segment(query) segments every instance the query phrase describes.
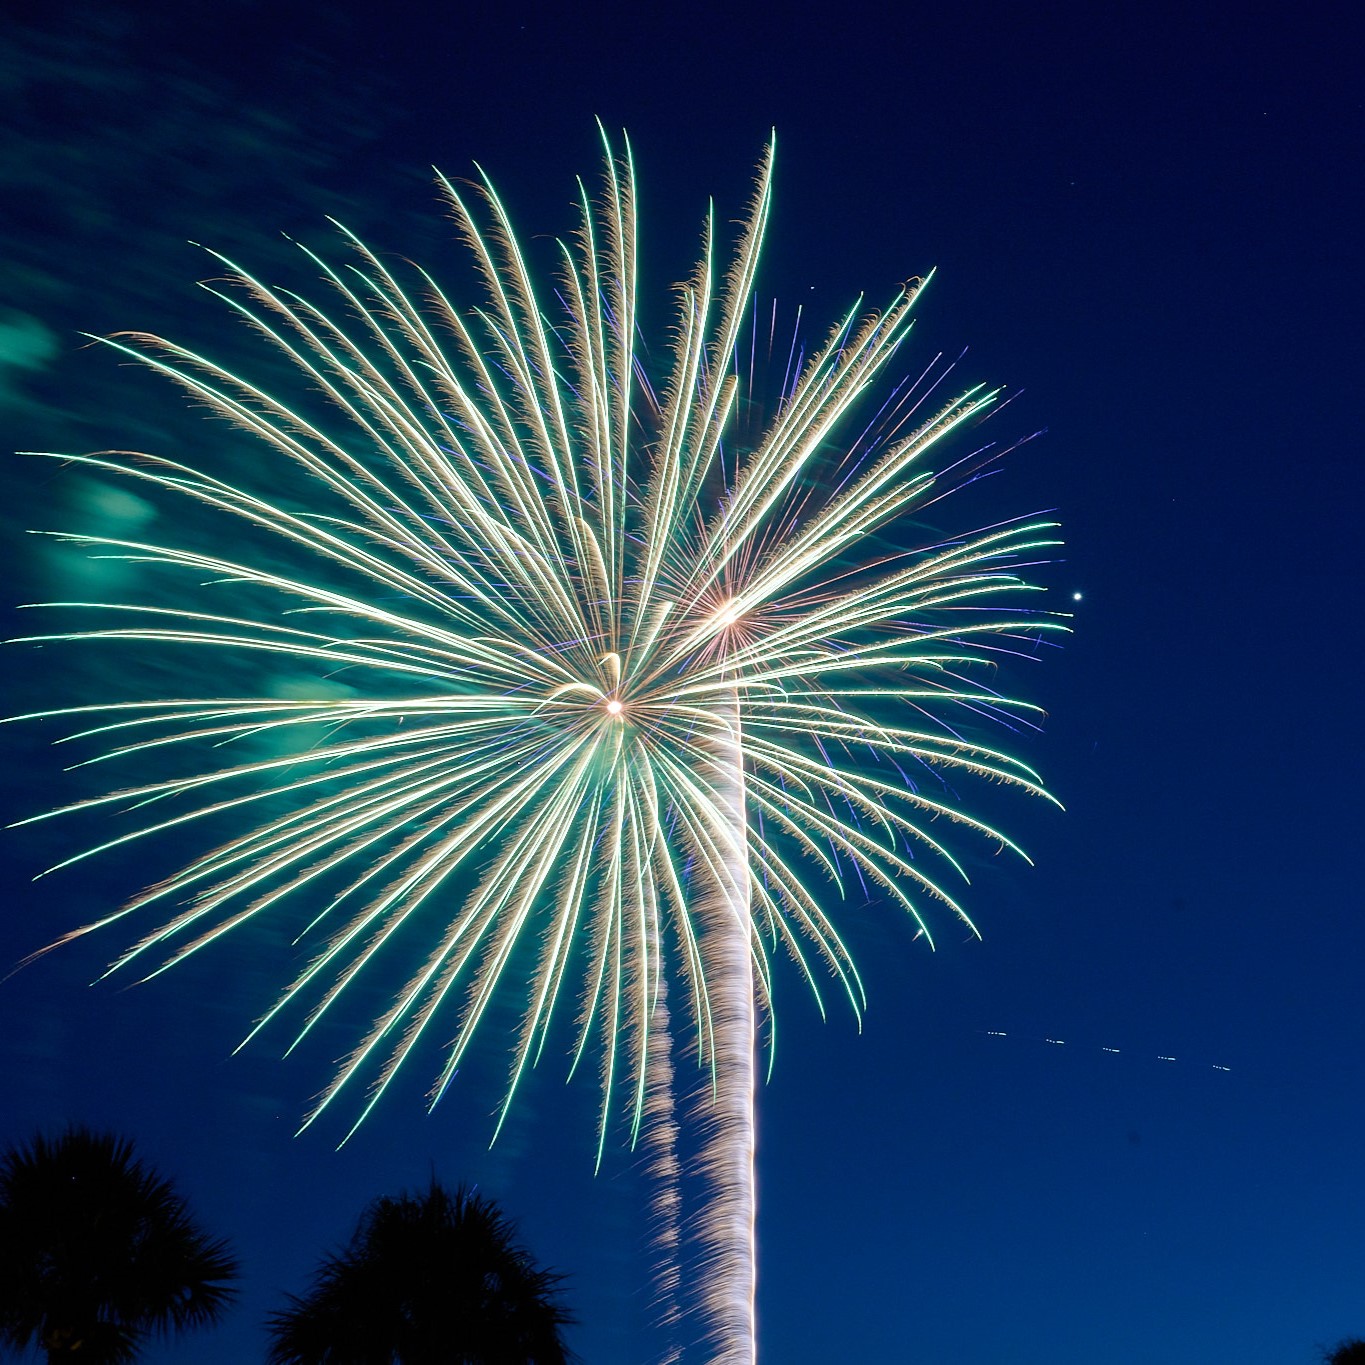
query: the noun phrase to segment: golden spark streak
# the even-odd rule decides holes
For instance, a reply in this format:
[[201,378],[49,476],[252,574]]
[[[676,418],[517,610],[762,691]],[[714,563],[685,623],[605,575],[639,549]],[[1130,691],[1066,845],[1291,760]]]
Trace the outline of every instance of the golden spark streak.
[[[931,464],[940,445],[988,412],[996,394],[978,386],[944,403],[936,369],[881,407],[874,394],[906,339],[922,283],[913,281],[878,312],[852,308],[794,372],[762,432],[742,429],[757,383],[745,370],[754,281],[770,210],[772,147],[764,156],[727,265],[709,213],[697,267],[682,285],[664,371],[651,383],[637,340],[637,219],[633,165],[607,139],[601,190],[580,186],[579,224],[546,288],[487,178],[467,192],[440,180],[481,297],[462,304],[419,269],[415,289],[343,227],[352,262],[341,268],[306,250],[332,300],[319,305],[214,257],[228,277],[211,288],[299,377],[296,400],[155,336],[109,340],[244,433],[260,459],[232,458],[230,479],[183,460],[120,451],[61,458],[174,504],[174,544],[85,534],[61,537],[85,553],[121,560],[159,585],[184,580],[180,600],[56,603],[76,624],[29,639],[210,662],[208,689],[148,700],[113,699],[35,713],[96,750],[84,763],[125,764],[135,784],[49,811],[130,818],[58,867],[157,836],[180,843],[202,828],[236,829],[133,899],[61,941],[131,918],[145,927],[111,966],[155,975],[254,919],[281,919],[310,951],[248,1037],[292,1015],[295,1044],[342,1010],[360,979],[403,982],[345,1059],[305,1123],[368,1081],[357,1123],[378,1103],[399,1068],[441,1031],[449,1041],[430,1096],[439,1099],[501,995],[520,998],[502,1115],[576,994],[571,1070],[585,1060],[600,1073],[599,1160],[618,1112],[656,1144],[651,1168],[671,1182],[677,1172],[671,1039],[689,1016],[703,1084],[686,1112],[702,1131],[699,1325],[717,1362],[754,1361],[754,1095],[759,1027],[773,1028],[774,956],[790,956],[824,1012],[823,984],[863,1009],[863,988],[831,904],[860,882],[928,935],[936,911],[967,918],[948,885],[963,878],[956,833],[1015,850],[1008,837],[958,804],[951,784],[980,780],[1047,797],[1035,772],[975,737],[983,717],[1031,727],[1037,710],[994,691],[995,665],[1066,626],[1034,605],[1024,571],[1055,544],[1051,523],[1024,519],[915,548],[910,518],[944,496]],[[676,1246],[678,1190],[662,1191],[663,1245]]]

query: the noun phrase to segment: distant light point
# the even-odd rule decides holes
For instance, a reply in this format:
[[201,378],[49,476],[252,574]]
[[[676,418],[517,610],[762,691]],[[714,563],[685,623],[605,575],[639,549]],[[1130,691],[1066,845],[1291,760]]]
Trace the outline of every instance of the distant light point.
[[1072,594],[1072,600],[1076,602],[1083,600],[1083,594],[1079,591],[1074,591]]

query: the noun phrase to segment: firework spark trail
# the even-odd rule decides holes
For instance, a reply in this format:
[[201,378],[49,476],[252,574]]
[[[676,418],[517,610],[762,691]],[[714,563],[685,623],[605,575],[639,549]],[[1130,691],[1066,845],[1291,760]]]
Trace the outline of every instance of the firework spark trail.
[[[125,812],[129,824],[60,865],[156,836],[181,843],[199,830],[238,829],[123,906],[63,940],[133,917],[144,926],[110,968],[160,972],[255,919],[288,915],[312,952],[247,1037],[294,1017],[292,1049],[345,1006],[360,979],[406,978],[336,1072],[304,1126],[368,1083],[352,1113],[363,1122],[407,1059],[449,1038],[430,1101],[448,1087],[496,997],[520,997],[501,1119],[571,1008],[570,1067],[599,1071],[598,1161],[618,1115],[635,1143],[652,1124],[664,1176],[675,1152],[667,974],[679,985],[671,1019],[689,1019],[702,1085],[687,1113],[703,1136],[698,1174],[709,1189],[692,1259],[704,1268],[699,1330],[716,1361],[754,1360],[754,1091],[758,1021],[773,1022],[774,957],[789,956],[824,1012],[826,985],[862,1011],[863,985],[828,906],[847,886],[901,907],[928,938],[933,908],[967,919],[946,883],[965,874],[950,845],[954,830],[1015,850],[1006,836],[959,805],[952,787],[970,777],[1046,797],[1037,775],[1014,756],[967,736],[979,720],[1031,728],[1038,709],[1004,696],[982,674],[1064,622],[1028,604],[1024,571],[1057,544],[1050,521],[1020,519],[911,548],[901,522],[890,552],[873,539],[945,495],[928,462],[943,439],[982,417],[996,396],[980,387],[945,400],[946,363],[873,397],[906,338],[923,280],[911,281],[880,311],[849,310],[816,345],[779,343],[772,363],[784,371],[776,410],[752,440],[736,432],[740,355],[755,355],[753,286],[770,207],[771,147],[724,269],[709,213],[697,268],[680,287],[666,373],[652,379],[638,354],[634,167],[608,143],[600,191],[580,185],[579,227],[542,288],[490,182],[442,186],[483,302],[462,307],[422,270],[410,291],[379,255],[337,224],[353,258],[340,267],[305,249],[336,301],[330,310],[217,258],[227,277],[208,286],[298,373],[303,403],[293,403],[191,350],[151,336],[109,340],[252,438],[268,459],[234,463],[234,482],[168,457],[119,452],[59,458],[173,501],[184,544],[66,535],[80,549],[188,581],[177,604],[65,602],[77,624],[31,640],[212,655],[218,678],[261,677],[262,691],[105,702],[37,713],[138,782],[47,814]],[[998,456],[987,448],[947,466],[961,483]],[[218,765],[187,771],[177,756],[204,753]],[[271,667],[292,674],[288,696],[272,691]]]
[[650,1054],[644,1132],[647,1174],[654,1192],[651,1210],[653,1227],[649,1245],[655,1268],[654,1306],[658,1325],[666,1335],[666,1344],[655,1365],[674,1365],[681,1359],[679,1287],[681,1282],[679,1255],[681,1250],[680,1223],[681,1202],[674,1072],[671,1049],[667,975],[661,975],[653,1019],[657,1045]]
[[734,693],[719,702],[719,726],[708,739],[715,828],[708,832],[718,855],[698,904],[702,966],[709,990],[712,1036],[710,1076],[693,1101],[703,1138],[698,1168],[710,1194],[698,1223],[698,1281],[704,1285],[710,1334],[710,1358],[720,1365],[752,1365],[756,1352],[755,1308],[756,1286],[755,1070],[756,1034],[750,875],[744,832],[747,828],[740,702]]

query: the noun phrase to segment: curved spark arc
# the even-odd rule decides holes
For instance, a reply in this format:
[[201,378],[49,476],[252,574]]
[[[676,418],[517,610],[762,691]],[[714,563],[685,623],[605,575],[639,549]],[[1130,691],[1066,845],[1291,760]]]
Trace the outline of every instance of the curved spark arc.
[[[484,298],[465,311],[424,271],[416,298],[380,256],[338,225],[355,259],[340,267],[303,248],[341,304],[331,312],[217,257],[228,279],[207,286],[297,371],[329,415],[298,406],[188,348],[143,335],[109,340],[263,445],[270,468],[238,484],[171,458],[119,452],[65,458],[184,502],[191,544],[65,535],[82,549],[195,580],[182,605],[65,603],[65,611],[116,615],[31,639],[208,652],[233,670],[293,669],[320,696],[216,695],[40,711],[102,749],[86,761],[137,764],[139,784],[37,816],[127,807],[133,826],[60,865],[152,836],[247,823],[131,902],[61,941],[174,904],[111,965],[155,975],[251,921],[309,905],[297,939],[318,945],[247,1038],[298,1010],[292,1050],[366,978],[401,969],[406,982],[340,1066],[303,1126],[367,1080],[358,1125],[440,1020],[455,1022],[430,1098],[439,1100],[499,998],[522,987],[499,1129],[526,1071],[539,1061],[569,998],[577,996],[570,1069],[595,1061],[601,1078],[597,1158],[622,1112],[633,1143],[650,1124],[674,1131],[668,1039],[689,1013],[704,1082],[690,1111],[705,1134],[700,1171],[713,1190],[697,1241],[709,1297],[702,1311],[716,1360],[753,1361],[755,1047],[761,1019],[773,1029],[774,957],[790,956],[824,1012],[823,983],[862,1011],[863,987],[828,902],[858,880],[904,910],[928,937],[935,906],[971,923],[945,882],[966,876],[940,826],[1018,851],[1005,835],[931,787],[966,776],[1048,798],[1036,773],[1006,751],[963,737],[956,717],[1030,725],[1035,709],[995,693],[981,674],[1064,623],[1027,605],[1024,569],[1055,544],[1051,522],[1023,519],[929,546],[861,554],[879,533],[945,494],[928,462],[940,443],[982,415],[997,395],[978,387],[944,403],[935,376],[888,404],[884,432],[862,410],[908,335],[919,280],[876,313],[854,306],[791,374],[769,426],[747,446],[733,433],[754,283],[771,204],[770,146],[726,268],[717,277],[715,213],[707,215],[698,267],[679,289],[671,359],[656,396],[637,353],[636,200],[631,156],[606,145],[604,184],[595,196],[580,181],[579,232],[559,246],[553,310],[487,176],[467,191],[439,179]],[[208,748],[218,766],[154,777],[145,765]],[[673,1137],[665,1136],[656,1168],[675,1170]]]

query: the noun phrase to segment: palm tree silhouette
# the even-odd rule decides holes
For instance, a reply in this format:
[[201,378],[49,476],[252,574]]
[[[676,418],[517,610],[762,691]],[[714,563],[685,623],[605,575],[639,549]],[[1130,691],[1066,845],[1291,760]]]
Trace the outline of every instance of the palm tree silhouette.
[[366,1209],[348,1246],[323,1260],[310,1291],[270,1318],[270,1365],[525,1365],[564,1365],[572,1359],[562,1340],[562,1328],[574,1320],[559,1300],[560,1275],[538,1267],[517,1241],[515,1229],[494,1202],[461,1187],[452,1194],[434,1179],[426,1193],[379,1198]]
[[1336,1346],[1323,1350],[1323,1360],[1326,1365],[1365,1365],[1365,1339],[1351,1338],[1339,1342]]
[[131,1142],[74,1126],[55,1140],[38,1134],[27,1147],[10,1147],[0,1159],[0,1344],[20,1351],[36,1345],[50,1362],[82,1362],[86,1365],[123,1365],[136,1360],[148,1336],[215,1323],[232,1298],[237,1266],[224,1241],[208,1238],[171,1184],[134,1158]]

